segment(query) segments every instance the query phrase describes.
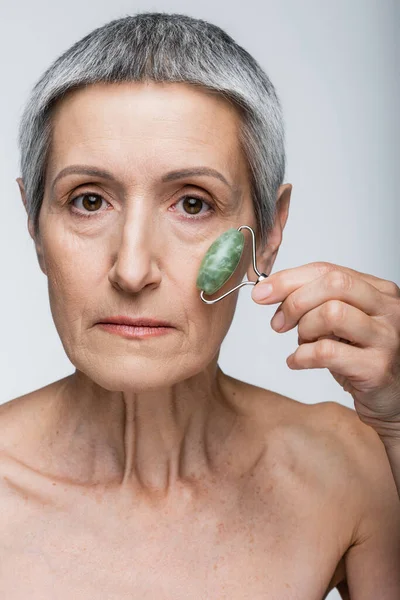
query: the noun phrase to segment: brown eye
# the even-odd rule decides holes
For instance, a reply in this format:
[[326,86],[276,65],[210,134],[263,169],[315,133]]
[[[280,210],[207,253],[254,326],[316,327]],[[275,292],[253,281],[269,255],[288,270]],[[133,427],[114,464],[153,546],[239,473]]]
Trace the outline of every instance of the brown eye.
[[91,193],[83,193],[71,199],[69,203],[76,207],[75,201],[82,199],[81,206],[84,210],[82,211],[80,210],[75,212],[80,213],[90,212],[100,212],[99,210],[104,199],[100,195]]
[[188,196],[183,196],[177,204],[181,202],[185,213],[192,215],[197,215],[201,214],[202,208],[203,206],[207,206],[209,210],[203,211],[202,216],[213,210],[210,203],[206,202],[203,198],[190,195],[186,195]]
[[184,208],[191,214],[197,214],[201,211],[202,200],[199,199],[195,197],[185,197],[183,204]]

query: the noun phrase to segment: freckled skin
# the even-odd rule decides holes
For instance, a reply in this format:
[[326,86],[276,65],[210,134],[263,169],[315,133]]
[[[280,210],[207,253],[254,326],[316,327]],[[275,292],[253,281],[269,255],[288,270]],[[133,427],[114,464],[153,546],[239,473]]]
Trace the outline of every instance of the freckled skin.
[[[350,544],[357,512],[358,481],[349,473],[346,485],[337,485],[348,463],[336,440],[329,443],[329,422],[317,405],[306,406],[287,398],[227,377],[225,393],[240,387],[240,395],[230,396],[240,415],[218,457],[195,479],[176,482],[167,493],[140,494],[138,489],[121,485],[119,480],[88,485],[58,476],[56,464],[51,470],[42,445],[37,443],[32,452],[34,437],[28,428],[34,415],[45,414],[47,403],[56,390],[58,382],[0,407],[0,426],[9,433],[2,441],[0,452],[0,529],[2,536],[0,555],[0,596],[16,598],[52,599],[55,589],[60,600],[73,597],[109,599],[154,598],[211,598],[215,599],[270,598],[292,599],[294,590],[300,599],[321,599],[345,576],[343,556]],[[353,492],[346,499],[346,515],[342,511],[344,490]],[[17,572],[24,572],[24,577],[14,578]],[[338,456],[333,469],[332,455]]]
[[[67,94],[56,107],[53,118],[53,133],[37,239],[29,222],[41,270],[47,278],[52,316],[66,353],[76,370],[72,375],[0,406],[0,597],[16,600],[91,598],[99,600],[158,599],[292,599],[295,589],[300,600],[321,600],[335,577],[344,577],[339,561],[349,544],[354,518],[351,504],[342,518],[343,497],[331,495],[335,485],[326,481],[342,478],[344,461],[326,475],[323,466],[330,456],[321,435],[320,410],[231,378],[220,369],[217,358],[235,312],[238,292],[211,306],[203,303],[195,283],[201,261],[210,244],[226,230],[246,224],[256,230],[248,168],[239,143],[240,118],[232,105],[216,95],[186,84],[131,83],[122,85],[95,85]],[[129,340],[102,330],[96,324],[101,318],[118,314],[166,319],[173,327],[169,334],[145,340]],[[267,275],[273,267],[287,219],[291,188],[287,183],[278,190],[276,220],[264,249],[257,244],[257,267]],[[217,292],[220,296],[246,278],[254,281],[250,235],[238,267],[227,283]],[[162,181],[169,172],[196,167],[215,168],[227,181],[201,175]],[[60,171],[77,163],[108,171],[113,179],[85,174],[68,174],[51,187]],[[184,196],[200,196],[204,204],[192,204],[203,215],[213,205],[211,216],[189,221]],[[22,179],[18,179],[22,200],[26,202]]]

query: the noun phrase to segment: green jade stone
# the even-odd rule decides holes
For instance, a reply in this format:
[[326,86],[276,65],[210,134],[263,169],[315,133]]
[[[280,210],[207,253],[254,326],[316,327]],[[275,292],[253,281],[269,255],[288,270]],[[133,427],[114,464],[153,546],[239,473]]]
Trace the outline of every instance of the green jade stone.
[[206,294],[211,295],[221,288],[232,275],[239,264],[243,251],[245,240],[243,233],[234,228],[231,228],[218,237],[209,248],[202,261],[200,266],[196,283],[197,288],[204,291]]

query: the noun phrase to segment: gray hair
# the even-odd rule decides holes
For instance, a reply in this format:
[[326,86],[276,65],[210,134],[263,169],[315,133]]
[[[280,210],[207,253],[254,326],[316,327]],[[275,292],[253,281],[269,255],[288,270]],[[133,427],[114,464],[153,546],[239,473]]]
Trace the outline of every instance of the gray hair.
[[52,127],[51,117],[54,104],[69,91],[98,82],[115,83],[130,81],[183,82],[203,86],[220,94],[237,108],[241,117],[240,142],[249,167],[251,191],[260,242],[263,247],[274,222],[277,190],[283,181],[285,169],[284,128],[281,106],[274,87],[266,74],[255,59],[218,26],[181,14],[144,12],[111,21],[93,31],[75,43],[54,61],[34,86],[22,115],[19,128],[20,168],[25,190],[28,215],[33,222],[35,235],[39,235],[39,215],[45,189],[45,175],[51,141]]

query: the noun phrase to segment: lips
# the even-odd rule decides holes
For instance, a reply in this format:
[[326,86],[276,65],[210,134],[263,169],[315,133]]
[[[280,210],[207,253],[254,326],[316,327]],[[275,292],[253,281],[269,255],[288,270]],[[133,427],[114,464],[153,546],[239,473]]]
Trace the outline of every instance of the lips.
[[126,316],[120,316],[106,317],[101,319],[100,323],[106,323],[124,325],[132,326],[137,327],[173,327],[169,322],[162,320],[144,317],[133,318]]

